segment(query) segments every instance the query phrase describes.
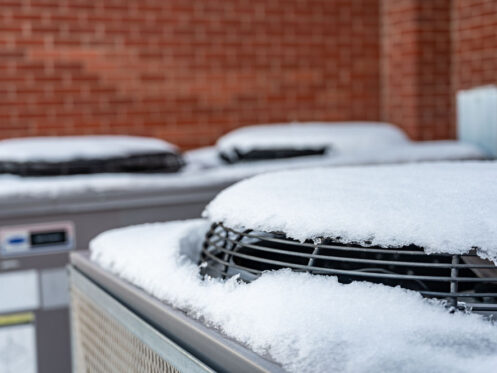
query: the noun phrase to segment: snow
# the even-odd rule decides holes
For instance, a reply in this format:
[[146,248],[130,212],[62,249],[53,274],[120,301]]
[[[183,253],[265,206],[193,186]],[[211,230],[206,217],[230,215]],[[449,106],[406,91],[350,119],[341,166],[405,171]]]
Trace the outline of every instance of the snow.
[[451,314],[438,302],[424,299],[416,292],[358,281],[348,285],[339,284],[335,277],[318,276],[284,270],[264,273],[260,278],[247,285],[236,280],[202,279],[196,265],[202,238],[209,224],[201,219],[181,222],[159,223],[118,229],[103,233],[91,242],[91,258],[103,268],[141,288],[153,296],[187,313],[260,354],[274,360],[290,372],[405,372],[492,372],[497,365],[497,327],[480,316],[458,312]]
[[[467,143],[451,140],[442,140],[438,141],[432,141],[414,142],[406,144],[391,146],[380,149],[368,149],[354,153],[350,153],[344,154],[339,157],[344,165],[363,164],[398,163],[418,162],[452,160],[481,160],[486,158],[483,152],[475,146]],[[361,162],[353,162],[357,159],[361,159]]]
[[187,163],[187,168],[194,170],[210,168],[238,169],[243,168],[256,168],[277,165],[306,164],[319,164],[336,166],[369,164],[418,162],[448,160],[467,160],[486,159],[485,154],[477,147],[468,143],[450,140],[411,142],[376,148],[356,149],[352,151],[314,156],[299,157],[288,159],[277,159],[235,163],[236,164],[225,164],[219,156],[217,147],[204,147],[185,152],[184,156]]
[[496,190],[497,162],[447,162],[394,166],[335,168],[318,168],[307,170],[288,171],[262,175],[238,183],[221,192],[208,206],[204,214],[212,221],[223,222],[230,227],[254,229],[260,231],[280,231],[295,239],[302,240],[323,237],[339,238],[343,242],[368,243],[385,247],[397,247],[414,244],[424,248],[426,252],[465,253],[476,247],[480,256],[497,262],[497,195]]
[[186,167],[196,170],[201,169],[210,168],[220,166],[224,163],[220,157],[219,157],[217,149],[213,146],[208,146],[186,151],[183,155],[186,162]]
[[210,188],[219,188],[242,179],[262,173],[281,170],[326,166],[334,167],[367,164],[416,162],[438,160],[478,159],[483,157],[482,153],[476,148],[470,145],[454,141],[428,142],[407,144],[385,148],[381,150],[365,150],[354,153],[305,157],[253,162],[244,162],[231,165],[214,164],[217,154],[215,149],[209,148],[195,151],[190,155],[188,151],[185,156],[190,163],[184,170],[173,174],[108,174],[78,175],[51,177],[22,177],[10,175],[0,175],[0,202],[31,198],[60,198],[88,193],[108,193],[147,190],[167,190],[173,188],[201,187]]
[[124,136],[64,136],[62,137],[37,137],[8,139],[0,141],[0,161],[12,161],[19,162],[40,161],[55,162],[79,159],[105,159],[109,158],[150,153],[169,152],[176,151],[176,147],[160,139],[140,137]]
[[248,126],[235,130],[220,138],[217,143],[218,150],[230,157],[236,158],[235,149],[245,153],[252,150],[290,148],[297,149],[320,149],[325,148],[329,151],[352,151],[375,147],[406,143],[408,141],[404,133],[399,129],[391,124],[374,122],[308,122],[309,123],[275,124]]

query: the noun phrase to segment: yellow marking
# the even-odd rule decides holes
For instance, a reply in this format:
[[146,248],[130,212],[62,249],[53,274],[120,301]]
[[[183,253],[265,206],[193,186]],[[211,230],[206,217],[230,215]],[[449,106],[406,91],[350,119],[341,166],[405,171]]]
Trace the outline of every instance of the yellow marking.
[[30,312],[25,312],[27,313],[21,313],[6,315],[0,315],[0,327],[3,326],[7,326],[11,325],[29,323],[33,322],[35,318],[34,313]]

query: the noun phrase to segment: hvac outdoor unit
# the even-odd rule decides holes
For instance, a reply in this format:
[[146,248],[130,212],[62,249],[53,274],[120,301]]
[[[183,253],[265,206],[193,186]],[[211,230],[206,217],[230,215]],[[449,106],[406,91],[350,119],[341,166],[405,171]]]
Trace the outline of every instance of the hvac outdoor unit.
[[[113,228],[148,222],[164,221],[189,218],[198,216],[206,204],[225,184],[209,186],[164,188],[155,191],[144,188],[118,193],[101,193],[89,192],[75,196],[65,196],[54,200],[36,199],[29,201],[2,201],[0,209],[0,300],[0,368],[17,366],[7,360],[12,357],[25,358],[31,368],[20,371],[44,373],[70,372],[70,355],[67,277],[65,268],[70,251],[86,249],[91,238],[102,232]],[[18,341],[19,348],[10,347],[10,340],[29,328],[23,340]],[[30,314],[28,327],[25,320],[25,312]],[[21,372],[13,369],[12,373]]]
[[87,253],[72,253],[70,266],[74,358],[74,372],[80,373],[105,372],[153,373],[164,372],[283,372],[282,368],[273,362],[265,359],[178,311],[162,303],[134,286],[103,270],[88,259]]
[[228,163],[250,162],[264,160],[313,156],[322,156],[328,153],[355,152],[373,148],[385,148],[396,146],[409,145],[407,137],[400,129],[388,123],[372,122],[307,122],[305,123],[290,123],[248,126],[237,129],[221,137],[217,142],[217,148],[221,159]]
[[[104,231],[118,227],[149,222],[185,219],[199,216],[205,206],[219,191],[242,178],[267,170],[246,164],[239,168],[233,166],[186,172],[155,178],[151,184],[144,182],[141,175],[133,175],[130,187],[113,189],[106,186],[105,174],[100,180],[104,183],[100,184],[96,177],[77,193],[67,192],[56,196],[32,194],[28,197],[4,198],[0,200],[0,296],[3,302],[0,306],[0,367],[16,371],[13,361],[25,360],[28,367],[20,370],[26,372],[53,373],[69,371],[70,359],[67,282],[65,268],[69,252],[87,248],[91,238]],[[65,175],[77,172],[99,172],[136,171],[145,167],[153,167],[144,171],[164,171],[164,165],[171,172],[177,169],[181,163],[169,153],[157,153],[129,160],[117,158],[103,162],[63,162],[63,169],[53,169],[53,163],[45,162],[20,163],[16,161],[2,163],[4,170],[24,175],[38,172],[44,175],[57,173]],[[15,335],[24,336],[14,344],[21,348],[13,348],[10,342]],[[272,169],[290,167],[292,163],[272,164]],[[326,164],[327,158],[315,161],[314,165]],[[27,297],[17,297],[21,292]]]
[[[22,186],[28,191],[32,182],[35,190],[25,195],[0,197],[0,373],[68,373],[71,368],[71,354],[68,304],[69,298],[66,266],[70,252],[87,248],[91,238],[106,230],[133,224],[189,218],[198,216],[207,202],[226,185],[222,183],[208,185],[197,182],[196,187],[183,184],[182,174],[155,175],[161,183],[160,187],[139,183],[150,176],[137,174],[130,176],[137,184],[125,189],[105,189],[105,177],[97,175],[77,176],[76,182],[91,184],[91,180],[104,180],[104,187],[100,189],[87,187],[73,192],[69,190],[58,192],[57,182],[71,181],[71,177],[45,177],[49,175],[110,172],[173,173],[183,164],[180,156],[168,151],[160,151],[162,144],[151,138],[154,152],[127,156],[114,156],[110,158],[37,160],[33,161],[9,159],[9,150],[18,149],[14,156],[22,156],[22,149],[31,150],[31,146],[38,143],[38,139],[25,140],[4,140],[0,149],[0,172],[34,176],[46,176],[27,179],[7,175],[2,176],[4,185],[11,183]],[[40,139],[51,144],[47,151],[51,155],[60,157],[59,150],[51,147],[60,144],[72,148],[71,143],[66,144],[58,139]],[[114,143],[114,138],[103,137],[96,140],[105,142],[106,146],[129,147],[129,137]],[[94,150],[101,151],[101,147],[96,146],[93,139],[81,138],[85,145],[80,151],[85,154]],[[36,193],[37,183],[46,183],[47,193]],[[137,148],[143,145],[143,139],[137,139]]]
[[497,86],[490,85],[466,90],[459,91],[457,95],[458,137],[462,140],[477,145],[493,157],[497,157]]
[[365,281],[414,290],[426,297],[443,299],[450,307],[497,315],[497,268],[494,258],[495,209],[496,203],[494,188],[497,169],[495,162],[428,163],[417,165],[298,170],[262,175],[241,182],[222,192],[209,205],[203,214],[213,222],[203,244],[200,263],[205,274],[225,278],[236,276],[247,282],[256,279],[265,271],[288,268],[298,272],[336,276],[339,282],[346,284],[355,281]]

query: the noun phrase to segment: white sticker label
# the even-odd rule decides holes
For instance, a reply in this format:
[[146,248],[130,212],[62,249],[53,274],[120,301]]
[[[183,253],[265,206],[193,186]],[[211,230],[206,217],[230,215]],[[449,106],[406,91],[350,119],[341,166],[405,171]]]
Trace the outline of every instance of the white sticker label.
[[0,313],[5,313],[15,311],[33,310],[39,308],[40,303],[38,271],[34,270],[26,270],[24,271],[17,271],[0,274]]
[[34,324],[15,325],[14,326],[0,327],[0,372],[5,373],[17,373],[21,372],[26,373],[37,373],[35,330]]

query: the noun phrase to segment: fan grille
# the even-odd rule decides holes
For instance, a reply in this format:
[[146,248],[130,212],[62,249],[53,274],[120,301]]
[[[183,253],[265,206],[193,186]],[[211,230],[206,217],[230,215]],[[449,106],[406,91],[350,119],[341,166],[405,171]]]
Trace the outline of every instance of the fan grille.
[[77,159],[68,161],[54,162],[36,161],[22,162],[0,161],[0,173],[5,173],[23,176],[53,176],[83,174],[108,173],[120,173],[124,172],[137,173],[150,173],[177,172],[184,164],[182,157],[178,154],[167,152],[160,153],[133,155],[129,156],[104,159]]
[[437,254],[428,255],[420,248],[412,245],[405,247],[392,249],[357,245],[344,245],[330,239],[322,239],[320,243],[301,242],[290,239],[279,233],[254,232],[250,230],[239,231],[215,222],[207,233],[202,250],[202,261],[208,264],[203,268],[204,274],[226,278],[237,274],[245,281],[250,281],[260,276],[263,271],[287,268],[298,271],[322,275],[336,275],[340,282],[366,281],[415,290],[427,297],[446,298],[450,306],[468,307],[475,311],[497,311],[497,267],[490,262],[481,259],[473,253],[463,255]]
[[291,158],[310,156],[315,156],[324,155],[327,150],[326,146],[319,148],[304,148],[300,149],[286,148],[274,149],[266,148],[247,151],[242,151],[237,148],[234,148],[232,154],[229,155],[223,152],[219,154],[220,158],[228,163],[232,163],[268,160]]

